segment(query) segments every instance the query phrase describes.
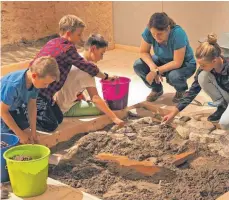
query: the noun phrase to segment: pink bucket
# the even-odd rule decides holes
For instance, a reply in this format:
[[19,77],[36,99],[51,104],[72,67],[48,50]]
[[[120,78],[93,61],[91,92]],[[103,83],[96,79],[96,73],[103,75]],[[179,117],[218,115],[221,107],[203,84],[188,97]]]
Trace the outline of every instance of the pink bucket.
[[112,110],[119,110],[123,109],[127,106],[128,102],[129,87],[130,79],[125,77],[119,77],[118,79],[114,81],[110,81],[102,80],[100,81],[102,85],[102,90],[104,99],[106,100],[109,106]]

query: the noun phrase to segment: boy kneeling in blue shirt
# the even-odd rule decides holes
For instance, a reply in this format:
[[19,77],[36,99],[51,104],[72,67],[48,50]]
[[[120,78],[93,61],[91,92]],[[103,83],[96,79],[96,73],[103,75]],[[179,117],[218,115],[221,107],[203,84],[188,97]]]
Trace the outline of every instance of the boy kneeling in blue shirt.
[[[29,69],[17,71],[9,74],[5,76],[1,79],[1,95],[0,99],[1,113],[0,115],[1,119],[1,133],[12,133],[17,135],[20,139],[20,143],[28,143],[31,139],[31,142],[37,142],[36,129],[36,122],[37,112],[36,99],[38,95],[39,88],[47,88],[49,84],[55,81],[58,81],[60,74],[57,62],[53,57],[49,56],[45,56],[37,59]],[[22,108],[23,106],[27,106],[28,110],[28,120],[25,113]],[[28,129],[30,127],[31,131],[29,134]]]

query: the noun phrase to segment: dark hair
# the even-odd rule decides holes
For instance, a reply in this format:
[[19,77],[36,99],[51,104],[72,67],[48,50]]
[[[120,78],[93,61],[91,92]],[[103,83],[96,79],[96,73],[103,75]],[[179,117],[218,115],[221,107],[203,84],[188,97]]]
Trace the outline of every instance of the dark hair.
[[87,49],[92,46],[94,45],[98,48],[103,48],[108,46],[108,42],[106,41],[102,35],[98,34],[94,34],[90,35],[86,42],[85,41],[84,48]]
[[154,13],[151,17],[149,21],[148,26],[149,29],[154,28],[160,31],[162,31],[168,28],[169,24],[171,29],[175,27],[174,26],[177,24],[165,13],[164,12],[160,13]]

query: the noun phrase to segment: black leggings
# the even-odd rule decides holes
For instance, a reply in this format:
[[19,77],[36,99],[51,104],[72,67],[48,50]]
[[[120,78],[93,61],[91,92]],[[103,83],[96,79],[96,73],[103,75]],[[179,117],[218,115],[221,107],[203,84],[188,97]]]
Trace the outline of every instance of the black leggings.
[[[13,118],[16,123],[19,127],[19,128],[23,130],[29,128],[29,126],[30,126],[27,118],[24,111],[24,108],[20,107],[13,111],[9,111],[10,114]],[[14,134],[14,132],[7,126],[3,120],[4,119],[0,119],[1,121],[1,133],[10,133]]]
[[63,120],[63,116],[62,112],[56,102],[53,106],[51,103],[47,98],[39,94],[38,98],[37,99],[37,130],[41,131],[50,132],[54,131]]
[[[59,107],[56,103],[52,106],[51,102],[41,95],[39,95],[37,99],[37,130],[46,132],[50,132],[54,131],[63,120],[63,115]],[[11,116],[12,116],[19,127],[23,130],[29,127],[27,106],[23,106],[14,111],[10,111]],[[13,133],[13,132],[4,122],[0,117],[1,123],[1,133]]]
[[37,99],[37,130],[41,131],[50,132],[54,131],[63,120],[63,114],[60,109],[56,102],[53,106],[51,102],[45,97],[39,94],[38,98]]

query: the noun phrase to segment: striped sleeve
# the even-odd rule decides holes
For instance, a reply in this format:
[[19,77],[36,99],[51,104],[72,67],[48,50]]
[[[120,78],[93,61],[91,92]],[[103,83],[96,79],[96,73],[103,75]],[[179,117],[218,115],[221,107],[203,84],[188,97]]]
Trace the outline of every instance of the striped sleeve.
[[97,66],[92,63],[87,61],[79,55],[75,48],[70,48],[67,52],[67,54],[65,62],[67,62],[69,64],[73,65],[83,71],[84,71],[89,74],[93,77],[97,75],[99,72],[99,70]]

